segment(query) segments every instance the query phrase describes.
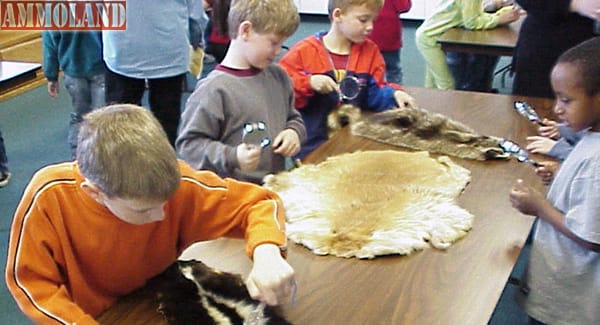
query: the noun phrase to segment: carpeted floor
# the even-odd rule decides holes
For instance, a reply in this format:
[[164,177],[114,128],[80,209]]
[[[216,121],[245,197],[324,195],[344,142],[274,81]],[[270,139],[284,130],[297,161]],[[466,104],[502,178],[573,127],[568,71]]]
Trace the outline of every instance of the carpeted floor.
[[[70,159],[70,154],[66,140],[70,108],[69,96],[63,88],[58,99],[50,99],[44,86],[0,103],[0,128],[4,136],[11,171],[13,175],[8,187],[0,189],[0,247],[3,271],[5,267],[8,242],[8,233],[15,208],[26,185],[33,173],[42,166]],[[418,21],[404,21],[404,47],[402,51],[402,64],[404,72],[404,83],[408,85],[423,86],[424,62],[414,46],[414,32],[419,23]],[[522,324],[524,319],[523,313],[513,301],[512,296],[516,288],[508,284],[489,324]],[[30,324],[17,307],[7,290],[4,281],[0,283],[0,324]],[[303,15],[300,28],[285,44],[290,46],[300,39],[317,31],[328,28],[327,16]],[[503,93],[510,92],[510,79],[504,80],[497,75],[493,86]],[[522,271],[522,257],[515,270],[518,275]],[[502,58],[498,67],[504,66],[509,62],[507,58]],[[193,80],[189,79],[189,87],[193,87]]]

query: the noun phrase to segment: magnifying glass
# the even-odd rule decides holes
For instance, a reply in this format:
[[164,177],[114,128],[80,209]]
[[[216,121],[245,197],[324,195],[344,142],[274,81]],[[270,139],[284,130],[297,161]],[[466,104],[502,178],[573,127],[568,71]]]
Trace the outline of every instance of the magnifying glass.
[[245,123],[243,126],[242,142],[246,144],[250,144],[259,146],[262,148],[268,147],[271,143],[268,132],[266,130],[266,124],[260,120],[259,122],[249,123]]
[[536,167],[540,167],[541,166],[537,161],[530,159],[528,153],[523,149],[519,145],[512,141],[504,139],[499,144],[503,151],[515,157],[520,162],[526,162],[531,164]]
[[515,101],[514,104],[514,108],[516,112],[525,117],[531,122],[536,123],[541,126],[546,126],[541,120],[537,113],[536,112],[527,102],[523,101]]
[[358,78],[354,76],[345,76],[340,82],[339,86],[340,92],[340,96],[341,100],[353,100],[357,98],[360,92],[361,87],[360,82]]

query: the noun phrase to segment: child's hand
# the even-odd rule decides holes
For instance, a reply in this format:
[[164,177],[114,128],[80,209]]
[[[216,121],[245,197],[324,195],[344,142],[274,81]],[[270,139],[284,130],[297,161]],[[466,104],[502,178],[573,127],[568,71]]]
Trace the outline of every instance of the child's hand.
[[530,136],[526,138],[529,142],[526,147],[527,150],[532,153],[544,154],[548,154],[556,143],[556,141],[547,137],[539,136]]
[[241,170],[246,171],[252,171],[256,169],[260,161],[261,150],[262,150],[260,146],[243,143],[237,146],[236,152],[239,166]]
[[282,256],[278,247],[272,244],[263,244],[256,247],[253,254],[253,266],[246,282],[247,288],[249,293],[252,298],[264,302],[269,305],[275,305],[282,304],[287,297],[291,294],[295,285],[294,272],[292,268]]
[[538,162],[540,166],[535,169],[536,174],[540,177],[543,183],[543,184],[547,185],[551,183],[555,174],[559,167],[559,164],[555,161],[541,161],[543,162]]
[[60,87],[59,82],[60,81],[48,81],[47,88],[48,93],[51,97],[56,98],[58,95]]
[[559,138],[560,134],[557,122],[546,118],[541,122],[545,125],[538,128],[538,133],[542,136],[550,138],[555,140]]
[[498,25],[505,25],[515,21],[519,19],[523,12],[515,6],[511,6],[509,7],[504,7],[497,11],[496,14],[498,17]]
[[413,109],[417,107],[416,102],[416,101],[412,96],[405,92],[400,90],[398,90],[394,92],[394,97],[396,101],[397,105],[400,109],[413,108]]
[[310,85],[313,90],[318,93],[325,94],[335,91],[338,91],[338,86],[334,80],[330,77],[326,75],[315,74],[310,77]]
[[273,150],[274,148],[274,153],[279,154],[285,157],[290,157],[296,154],[300,149],[300,142],[298,134],[292,129],[283,129],[275,138],[272,144]]
[[537,215],[540,208],[545,200],[541,193],[534,189],[525,185],[522,179],[518,179],[516,183],[509,193],[509,198],[512,206],[518,210],[522,213],[529,215]]

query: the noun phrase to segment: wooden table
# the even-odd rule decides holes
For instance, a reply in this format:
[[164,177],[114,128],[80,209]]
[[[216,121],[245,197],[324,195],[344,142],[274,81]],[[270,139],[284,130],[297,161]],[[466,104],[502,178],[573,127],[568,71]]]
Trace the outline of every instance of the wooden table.
[[440,36],[437,41],[441,46],[443,51],[462,52],[478,54],[482,54],[500,56],[512,56],[517,40],[519,31],[523,18],[522,18],[508,25],[486,30],[469,30],[459,27],[450,29]]
[[[468,235],[445,251],[430,248],[407,256],[386,256],[369,260],[347,259],[329,256],[316,256],[302,246],[290,244],[288,260],[295,269],[299,285],[296,307],[288,304],[281,307],[285,317],[295,324],[307,325],[356,324],[487,324],[529,232],[533,218],[522,215],[512,208],[508,200],[508,192],[518,177],[540,189],[544,189],[530,166],[516,161],[477,161],[452,159],[472,171],[472,180],[459,199],[459,204],[476,216],[473,228]],[[536,127],[514,112],[512,105],[515,99],[526,100],[535,107],[542,116],[548,115],[552,104],[550,100],[458,91],[448,91],[407,87],[407,91],[415,96],[421,107],[444,114],[466,124],[481,133],[509,138],[524,144],[526,135],[534,134]],[[197,258],[214,267],[247,275],[252,265],[243,252],[243,240],[220,239],[212,242],[196,244],[185,252],[181,258]],[[104,313],[99,319],[104,324],[162,324],[146,293],[129,296]],[[310,155],[305,162],[317,163],[329,156],[359,150],[403,149],[379,143],[352,135],[345,128]]]
[[45,79],[44,79],[41,67],[41,64],[32,62],[21,62],[0,60],[0,102],[10,98],[41,85]]

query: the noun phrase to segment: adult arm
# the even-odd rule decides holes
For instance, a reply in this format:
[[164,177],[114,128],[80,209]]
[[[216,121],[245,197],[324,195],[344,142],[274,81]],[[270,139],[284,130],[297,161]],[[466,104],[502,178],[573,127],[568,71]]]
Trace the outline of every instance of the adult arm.
[[538,18],[536,19],[554,21],[558,19],[563,19],[563,17],[571,13],[570,7],[571,5],[571,0],[555,0],[551,1],[533,0],[516,0],[516,2],[520,7],[526,11],[528,16],[532,16]]
[[195,49],[202,45],[203,41],[203,31],[205,30],[208,23],[208,17],[204,9],[202,2],[197,0],[188,0],[187,4],[188,6],[189,35],[190,41],[190,45]]

